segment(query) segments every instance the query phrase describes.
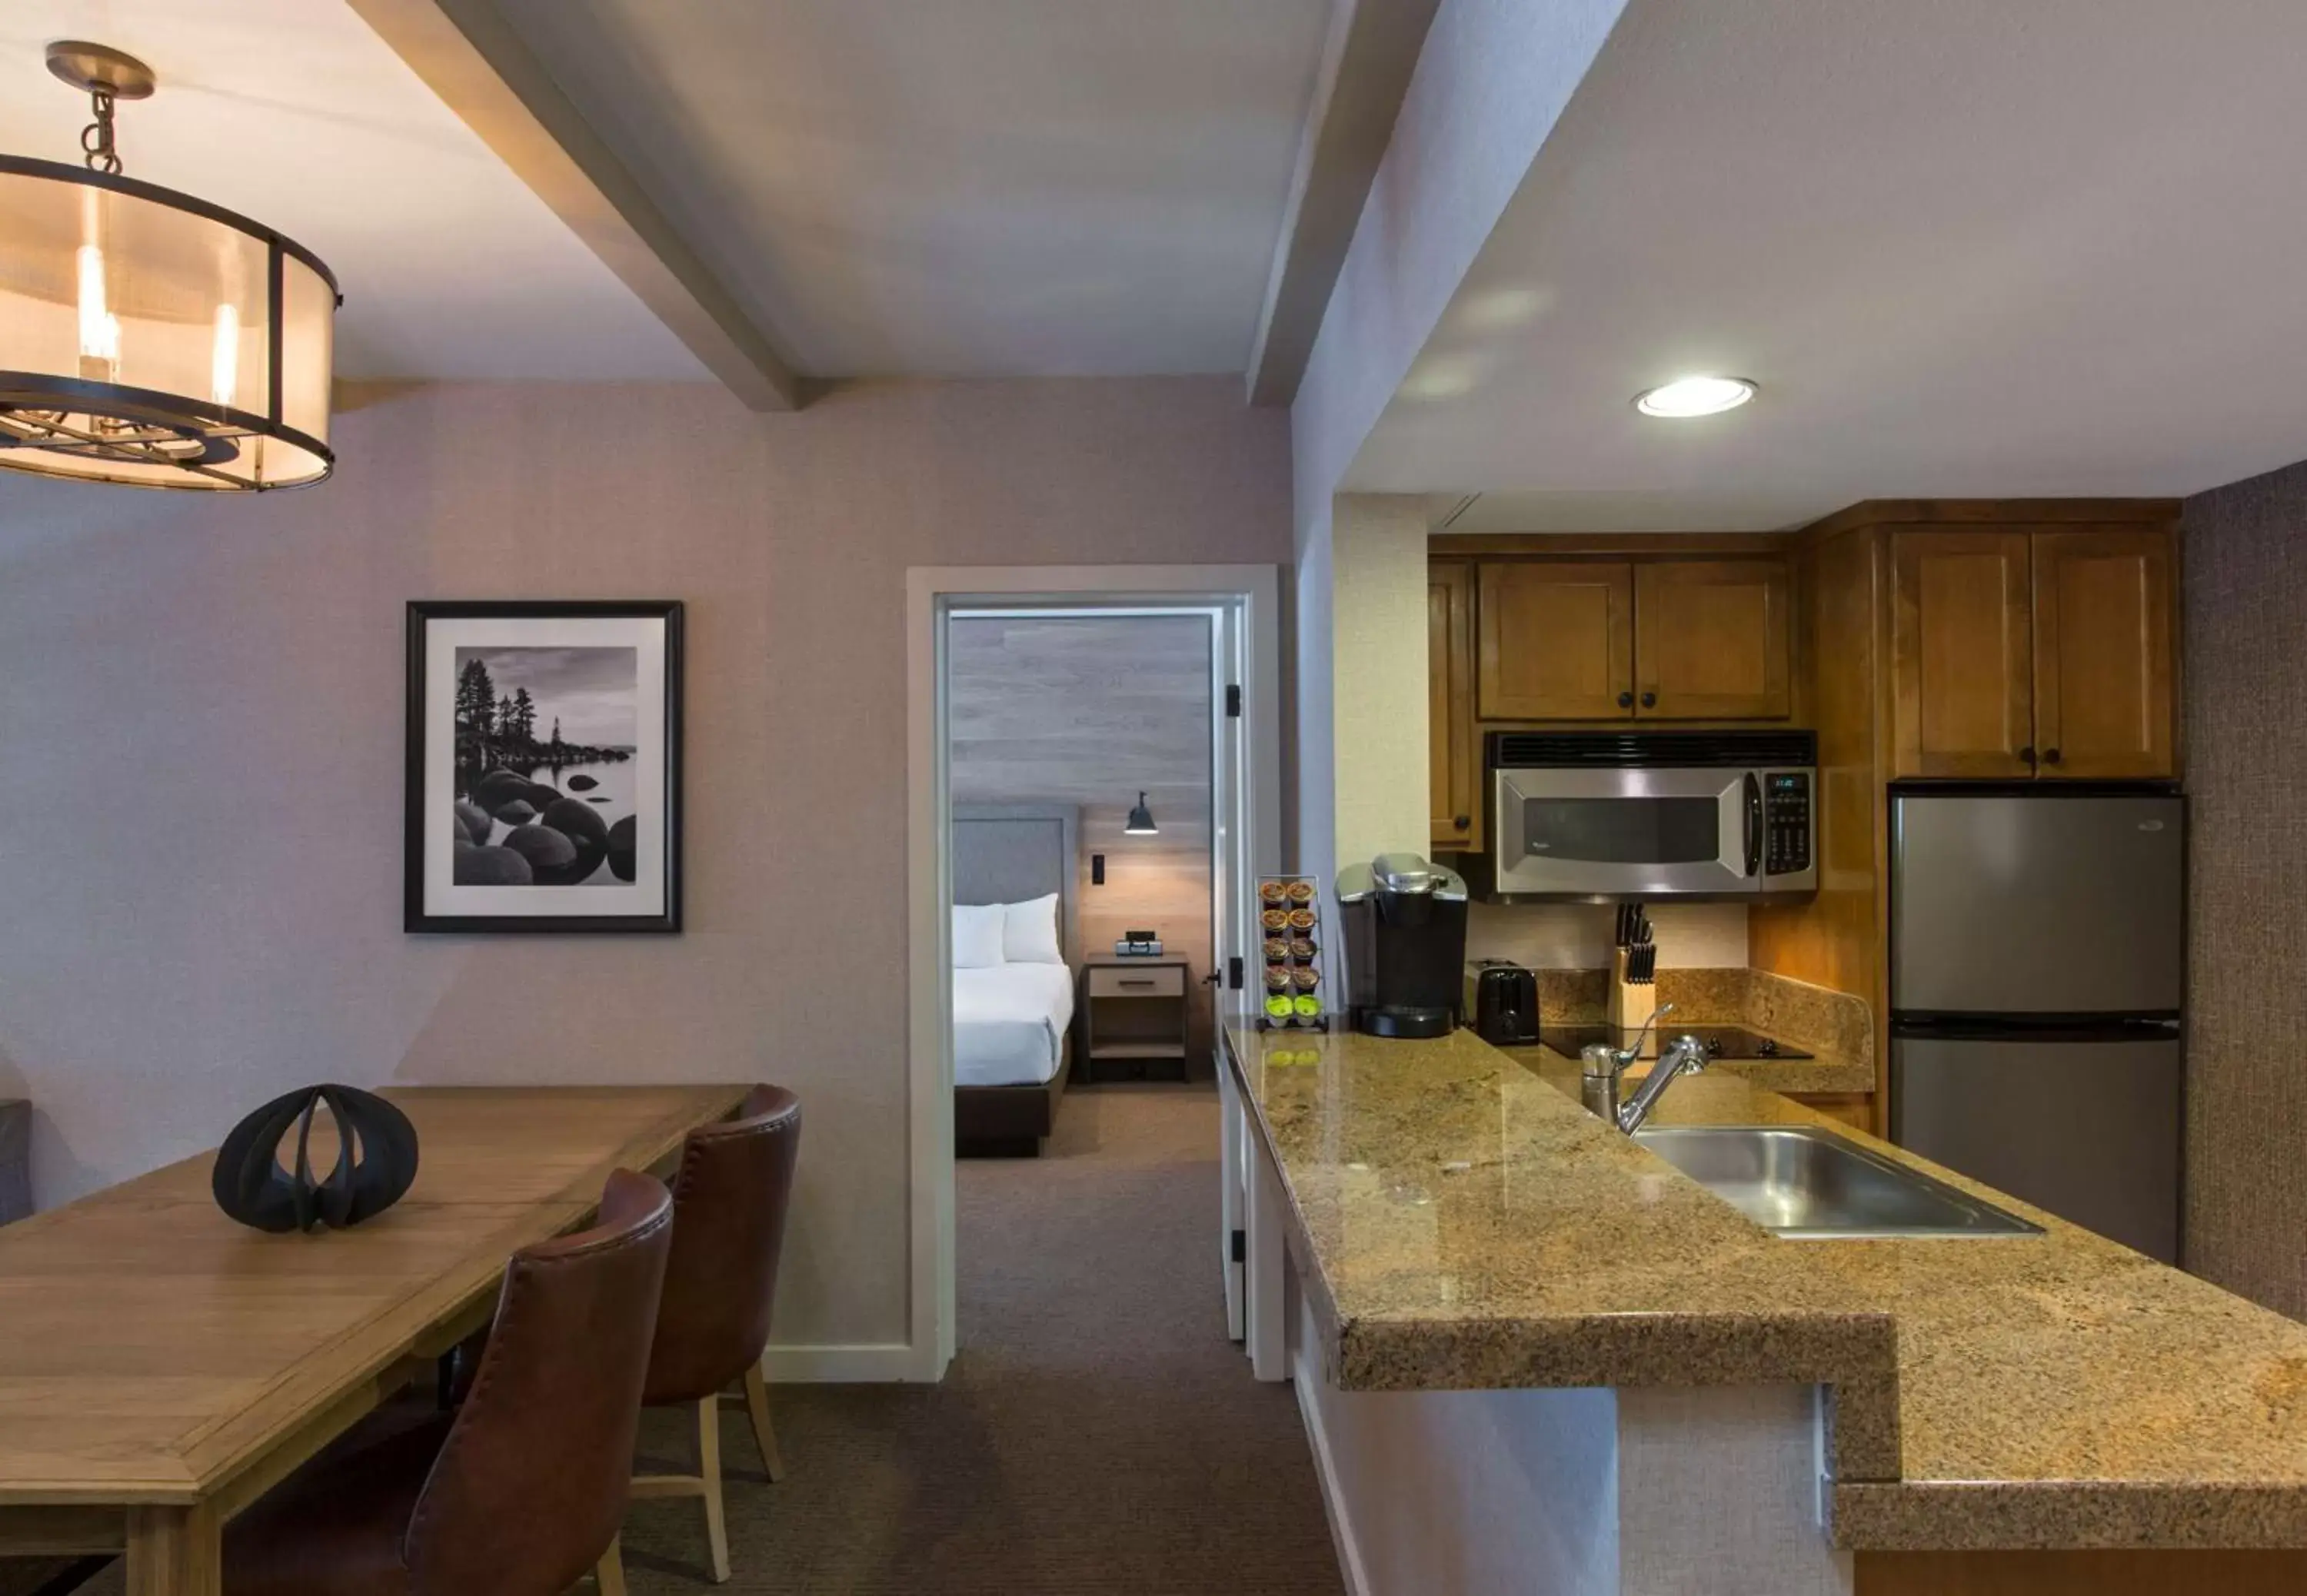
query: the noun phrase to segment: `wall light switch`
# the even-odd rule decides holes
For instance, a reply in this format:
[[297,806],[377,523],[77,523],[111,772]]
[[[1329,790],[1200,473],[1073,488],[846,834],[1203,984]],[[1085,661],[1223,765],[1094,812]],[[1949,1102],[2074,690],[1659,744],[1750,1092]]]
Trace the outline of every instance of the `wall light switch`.
[[1105,885],[1105,856],[1102,853],[1093,853],[1092,857],[1092,870],[1091,875],[1092,885]]

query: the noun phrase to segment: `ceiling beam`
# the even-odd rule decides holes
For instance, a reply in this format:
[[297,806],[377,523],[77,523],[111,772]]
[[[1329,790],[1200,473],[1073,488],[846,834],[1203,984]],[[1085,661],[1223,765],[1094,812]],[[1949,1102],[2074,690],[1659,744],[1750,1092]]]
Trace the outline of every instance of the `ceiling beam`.
[[1292,402],[1428,30],[1439,0],[1334,0],[1331,28],[1307,121],[1248,373],[1248,400],[1255,405],[1286,406]]
[[610,149],[490,0],[348,0],[354,10],[725,386],[754,411],[792,411],[806,401],[808,386],[678,233],[625,164]]

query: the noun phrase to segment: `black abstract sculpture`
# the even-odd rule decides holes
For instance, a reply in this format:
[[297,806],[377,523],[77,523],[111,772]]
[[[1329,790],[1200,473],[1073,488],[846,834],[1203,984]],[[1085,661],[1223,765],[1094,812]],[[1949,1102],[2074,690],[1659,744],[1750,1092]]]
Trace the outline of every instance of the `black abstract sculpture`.
[[[243,1225],[270,1233],[349,1227],[382,1213],[408,1191],[417,1173],[418,1144],[414,1124],[397,1106],[374,1094],[341,1085],[327,1084],[293,1091],[263,1105],[241,1121],[225,1139],[214,1166],[211,1191],[224,1214]],[[324,1180],[316,1180],[308,1157],[313,1117],[322,1104],[329,1108],[337,1127],[338,1152],[335,1166]],[[296,1133],[293,1175],[281,1163],[279,1144],[293,1125]]]

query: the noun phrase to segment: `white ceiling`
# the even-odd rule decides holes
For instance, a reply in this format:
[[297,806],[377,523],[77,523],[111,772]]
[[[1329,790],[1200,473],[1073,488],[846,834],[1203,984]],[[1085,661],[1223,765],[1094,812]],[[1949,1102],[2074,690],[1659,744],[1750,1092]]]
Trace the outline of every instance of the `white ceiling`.
[[346,298],[338,322],[338,374],[351,378],[707,379],[700,364],[354,13],[335,0],[45,0],[0,8],[0,150],[76,162],[89,102],[47,72],[43,47],[58,37],[90,38],[136,54],[155,70],[161,86],[156,98],[119,107],[116,135],[128,175],[181,189],[247,215],[302,242],[331,265]]
[[[1791,525],[1865,497],[2183,494],[2307,457],[2307,6],[2297,0],[1634,0],[1348,478],[1368,491],[1488,491],[1451,530],[1756,528]],[[1696,422],[1649,422],[1630,408],[1637,389],[1694,370],[1750,377],[1762,391],[1748,408]]]
[[814,376],[1149,374],[1243,371],[1247,366],[1327,24],[1332,0],[500,0],[500,10],[748,313]]

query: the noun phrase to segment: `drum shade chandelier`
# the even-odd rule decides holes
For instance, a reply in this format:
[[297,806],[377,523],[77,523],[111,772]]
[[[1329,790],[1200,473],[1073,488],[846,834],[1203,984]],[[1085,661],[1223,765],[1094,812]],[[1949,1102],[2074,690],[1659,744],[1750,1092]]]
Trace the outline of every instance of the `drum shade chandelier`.
[[336,278],[311,251],[247,218],[194,197],[124,176],[114,133],[115,102],[149,98],[156,81],[143,63],[102,45],[62,40],[47,47],[49,70],[91,98],[95,118],[81,136],[86,166],[0,155],[0,466],[52,476],[153,487],[235,492],[306,485],[328,477],[335,462],[328,444]]

